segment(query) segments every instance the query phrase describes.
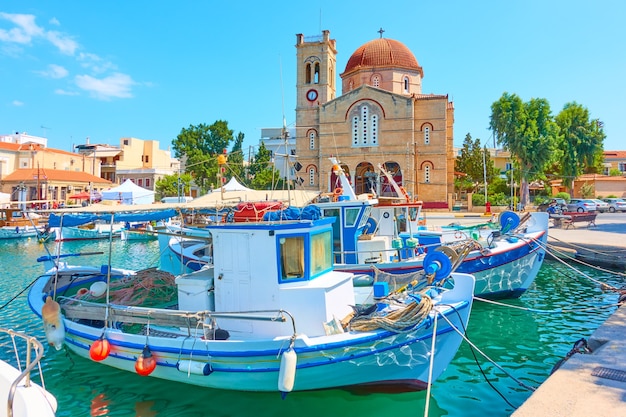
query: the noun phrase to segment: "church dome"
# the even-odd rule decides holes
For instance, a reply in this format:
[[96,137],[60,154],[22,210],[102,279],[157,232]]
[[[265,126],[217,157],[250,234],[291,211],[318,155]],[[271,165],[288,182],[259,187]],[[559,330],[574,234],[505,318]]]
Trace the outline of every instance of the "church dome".
[[402,43],[392,39],[380,38],[368,42],[361,46],[352,54],[347,63],[344,74],[346,74],[359,69],[377,67],[389,67],[402,68],[421,72],[422,70],[412,52]]

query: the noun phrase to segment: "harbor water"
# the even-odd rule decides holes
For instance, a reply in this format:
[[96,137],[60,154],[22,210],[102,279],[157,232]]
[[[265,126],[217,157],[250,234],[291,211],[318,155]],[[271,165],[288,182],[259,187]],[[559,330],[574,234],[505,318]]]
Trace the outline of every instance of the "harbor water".
[[[546,260],[533,286],[520,299],[504,301],[500,304],[475,302],[467,331],[469,342],[464,342],[454,360],[432,387],[430,399],[427,403],[426,391],[396,394],[368,394],[339,390],[289,393],[283,400],[279,393],[250,393],[213,390],[144,377],[113,369],[76,356],[65,349],[58,351],[48,347],[42,363],[46,387],[58,400],[58,416],[134,416],[138,417],[263,416],[296,415],[300,417],[425,415],[432,416],[508,416],[532,394],[531,389],[541,384],[549,375],[553,367],[570,351],[577,340],[588,337],[616,309],[617,295],[602,291],[599,281],[621,287],[624,280],[608,272],[576,266],[583,274],[576,272],[560,262]],[[0,283],[1,326],[29,333],[45,343],[42,324],[27,305],[26,295],[29,286],[43,271],[43,266],[35,260],[46,253],[46,248],[35,240],[0,241],[0,264],[2,276]],[[137,269],[158,266],[159,250],[157,242],[130,242],[115,240],[110,250],[114,267]],[[98,255],[87,255],[70,259],[72,263],[100,265],[108,263],[109,243],[104,241],[63,242],[60,253],[103,252]],[[51,242],[46,244],[50,253],[56,253],[56,245]],[[0,352],[2,358],[7,360],[8,351],[3,348]]]

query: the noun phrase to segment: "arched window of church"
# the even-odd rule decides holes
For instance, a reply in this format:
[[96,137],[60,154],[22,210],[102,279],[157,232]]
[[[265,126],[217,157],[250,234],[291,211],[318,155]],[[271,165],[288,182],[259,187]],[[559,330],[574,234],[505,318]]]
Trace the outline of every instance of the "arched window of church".
[[332,67],[328,69],[329,79],[329,83],[331,87],[334,87],[334,74],[333,69]]
[[424,170],[424,182],[426,183],[430,183],[431,181],[431,166],[429,165],[425,165]]
[[319,63],[315,63],[314,78],[314,82],[315,84],[319,84],[320,80],[320,65]]
[[316,171],[315,167],[310,167],[308,171],[309,177],[309,186],[314,186],[315,184]]
[[403,85],[404,91],[405,93],[409,93],[409,78],[405,76],[403,80]]
[[430,128],[431,127],[428,126],[424,127],[424,143],[425,145],[429,145],[430,143]]
[[310,84],[311,82],[311,64],[309,63],[306,64],[305,73],[305,82],[306,84]]
[[371,113],[369,105],[363,105],[358,108],[358,113],[353,115],[351,119],[351,130],[353,146],[374,146],[378,145],[379,121],[379,117],[376,113]]
[[375,87],[380,87],[380,77],[378,75],[374,75],[372,78],[372,86]]
[[316,145],[316,133],[315,131],[311,131],[309,134],[309,143],[310,149],[315,149]]

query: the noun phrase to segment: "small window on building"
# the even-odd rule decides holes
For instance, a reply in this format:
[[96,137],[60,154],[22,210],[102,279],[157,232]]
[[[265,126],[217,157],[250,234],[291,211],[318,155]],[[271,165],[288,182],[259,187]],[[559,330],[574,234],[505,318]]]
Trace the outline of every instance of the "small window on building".
[[408,77],[404,77],[403,82],[403,88],[405,93],[409,93],[409,79]]
[[505,165],[505,169],[506,171],[510,171],[512,168],[512,164],[510,162],[506,162]]
[[148,178],[146,178],[144,182],[146,188],[149,188],[151,183],[150,179]]
[[309,184],[310,186],[314,186],[315,184],[315,168],[310,168],[309,171]]
[[310,149],[314,149],[316,148],[316,144],[315,137],[316,136],[314,131],[312,131],[309,133]]
[[311,82],[311,64],[309,63],[306,64],[305,73],[305,82],[306,84],[310,84]]
[[431,169],[430,165],[426,165],[424,168],[424,182],[426,183],[430,183],[431,181]]
[[430,127],[428,126],[427,125],[424,129],[424,142],[426,145],[430,144]]
[[137,185],[142,186],[143,186],[143,178],[142,180],[141,178],[137,180]]
[[123,141],[123,145],[127,146],[129,145],[129,141],[128,139],[124,139]]
[[319,84],[320,82],[320,65],[319,63],[315,63],[314,82],[315,84]]
[[372,86],[375,87],[380,87],[380,77],[378,75],[374,75],[372,78]]
[[145,163],[149,163],[149,155],[145,155]]
[[625,172],[626,170],[626,163],[622,162],[619,162],[618,165],[618,170],[621,172]]

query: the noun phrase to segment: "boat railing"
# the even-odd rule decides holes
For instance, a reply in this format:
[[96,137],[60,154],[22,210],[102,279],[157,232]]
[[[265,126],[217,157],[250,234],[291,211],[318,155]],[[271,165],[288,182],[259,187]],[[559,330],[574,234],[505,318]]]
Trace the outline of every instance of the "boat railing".
[[230,312],[216,312],[207,310],[195,311],[188,311],[163,308],[155,308],[96,303],[68,297],[59,297],[58,300],[61,305],[66,318],[72,320],[90,320],[103,321],[107,316],[109,321],[114,322],[180,327],[196,328],[210,322],[213,319],[228,319],[285,322],[287,316],[291,316],[288,312],[281,310]]
[[[25,387],[30,387],[31,383],[30,373],[35,367],[39,367],[39,372],[42,386],[44,386],[43,374],[40,366],[40,362],[44,354],[44,347],[35,337],[26,335],[26,334],[9,329],[0,328],[0,333],[10,335],[12,344],[17,363],[17,368],[21,373],[12,383],[8,393],[7,408],[7,417],[13,417],[13,405],[14,399],[18,385],[23,381]],[[16,339],[21,339],[26,345],[25,350],[19,349]],[[22,371],[22,362],[24,362],[24,368]],[[26,357],[20,356],[25,353]],[[33,357],[33,352],[35,356]]]

